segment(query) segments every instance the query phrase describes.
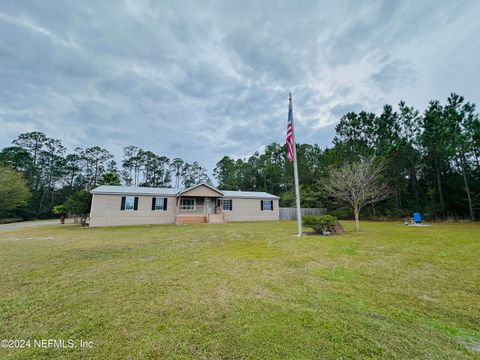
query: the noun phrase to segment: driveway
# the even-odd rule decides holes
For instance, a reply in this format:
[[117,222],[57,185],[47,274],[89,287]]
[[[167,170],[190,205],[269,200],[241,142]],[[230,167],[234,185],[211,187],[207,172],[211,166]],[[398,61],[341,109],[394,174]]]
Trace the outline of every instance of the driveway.
[[[26,228],[42,226],[49,225],[60,224],[60,220],[59,219],[53,219],[55,220],[50,220],[28,221],[18,222],[6,224],[0,224],[0,232]],[[69,219],[70,221],[66,220],[66,223],[72,222],[74,220]]]

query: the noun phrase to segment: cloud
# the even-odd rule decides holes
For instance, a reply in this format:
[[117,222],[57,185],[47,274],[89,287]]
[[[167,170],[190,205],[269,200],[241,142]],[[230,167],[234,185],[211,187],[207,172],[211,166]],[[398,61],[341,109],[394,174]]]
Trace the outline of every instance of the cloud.
[[389,92],[398,87],[402,87],[408,85],[413,85],[415,78],[414,71],[410,62],[397,60],[397,61],[390,62],[383,65],[379,71],[371,75],[371,80],[375,83],[383,90],[386,92]]
[[328,146],[333,138],[335,125],[343,114],[349,111],[380,111],[384,103],[396,104],[403,98],[411,105],[422,107],[433,97],[443,99],[452,91],[457,91],[474,103],[480,100],[475,79],[479,76],[478,60],[480,49],[475,39],[480,29],[480,5],[475,1],[439,3],[433,1],[413,2],[374,1],[366,3],[350,1],[329,2],[325,1],[224,2],[220,1],[197,2],[105,1],[94,3],[57,1],[51,2],[22,2],[6,0],[0,6],[0,147],[8,146],[21,132],[37,130],[64,141],[71,151],[77,146],[103,145],[121,159],[122,147],[133,144],[170,157],[182,157],[189,161],[198,161],[211,169],[223,155],[239,157],[252,153],[273,141],[284,142],[288,95],[292,90],[298,140]]
[[27,17],[23,16],[17,17],[6,14],[0,13],[0,21],[6,22],[26,29],[46,37],[56,44],[67,47],[79,50],[81,48],[71,39],[65,39],[60,36],[55,34],[49,30],[44,27],[35,24],[32,20]]

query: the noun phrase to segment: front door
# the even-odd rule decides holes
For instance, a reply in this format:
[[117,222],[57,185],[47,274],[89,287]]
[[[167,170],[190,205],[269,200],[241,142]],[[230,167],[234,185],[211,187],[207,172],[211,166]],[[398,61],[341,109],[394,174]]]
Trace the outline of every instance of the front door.
[[211,214],[212,212],[212,200],[209,198],[207,198],[206,201],[206,206],[207,214]]

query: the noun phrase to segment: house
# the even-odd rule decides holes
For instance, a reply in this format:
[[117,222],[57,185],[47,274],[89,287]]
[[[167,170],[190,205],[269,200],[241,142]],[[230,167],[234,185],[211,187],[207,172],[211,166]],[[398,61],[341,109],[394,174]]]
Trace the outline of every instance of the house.
[[279,197],[263,192],[235,191],[223,191],[207,184],[203,183],[184,189],[137,187],[115,186],[102,185],[92,190],[92,203],[89,223],[91,227],[104,226],[150,224],[164,224],[219,223],[235,221],[256,221],[279,220]]

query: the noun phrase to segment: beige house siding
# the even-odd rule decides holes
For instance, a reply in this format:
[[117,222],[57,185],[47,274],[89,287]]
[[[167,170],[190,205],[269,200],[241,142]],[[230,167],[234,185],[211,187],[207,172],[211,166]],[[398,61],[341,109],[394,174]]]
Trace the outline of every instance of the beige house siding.
[[[266,210],[262,211],[260,203],[262,199],[248,199],[232,198],[232,211],[224,210],[224,218],[226,222],[233,221],[266,221],[279,220],[279,203],[277,199],[273,199],[273,210]],[[270,200],[269,198],[264,200]]]
[[148,224],[162,224],[175,223],[176,209],[176,197],[167,197],[167,210],[151,210],[152,202],[152,196],[138,196],[138,210],[121,210],[121,203],[122,195],[93,194],[92,205],[89,224],[91,227],[102,226],[135,225]]
[[[93,195],[92,206],[89,223],[91,227],[108,226],[155,224],[174,224],[176,221],[177,201],[177,197],[173,195],[162,196],[167,198],[167,211],[151,209],[153,195],[136,195],[138,197],[138,210],[121,210],[121,206],[122,196],[135,196],[135,195],[109,194],[100,194],[98,193]],[[273,210],[261,210],[261,198],[237,198],[228,196],[223,199],[232,199],[232,211],[224,210],[224,222],[237,221],[266,221],[279,220],[279,203],[278,199],[273,199]],[[181,211],[181,214],[204,214],[204,197],[196,197],[196,210],[191,212]],[[212,210],[214,209],[215,203],[212,198]],[[188,196],[181,196],[186,198],[194,196]],[[267,198],[263,200],[272,200]],[[206,193],[202,192],[202,196]]]

